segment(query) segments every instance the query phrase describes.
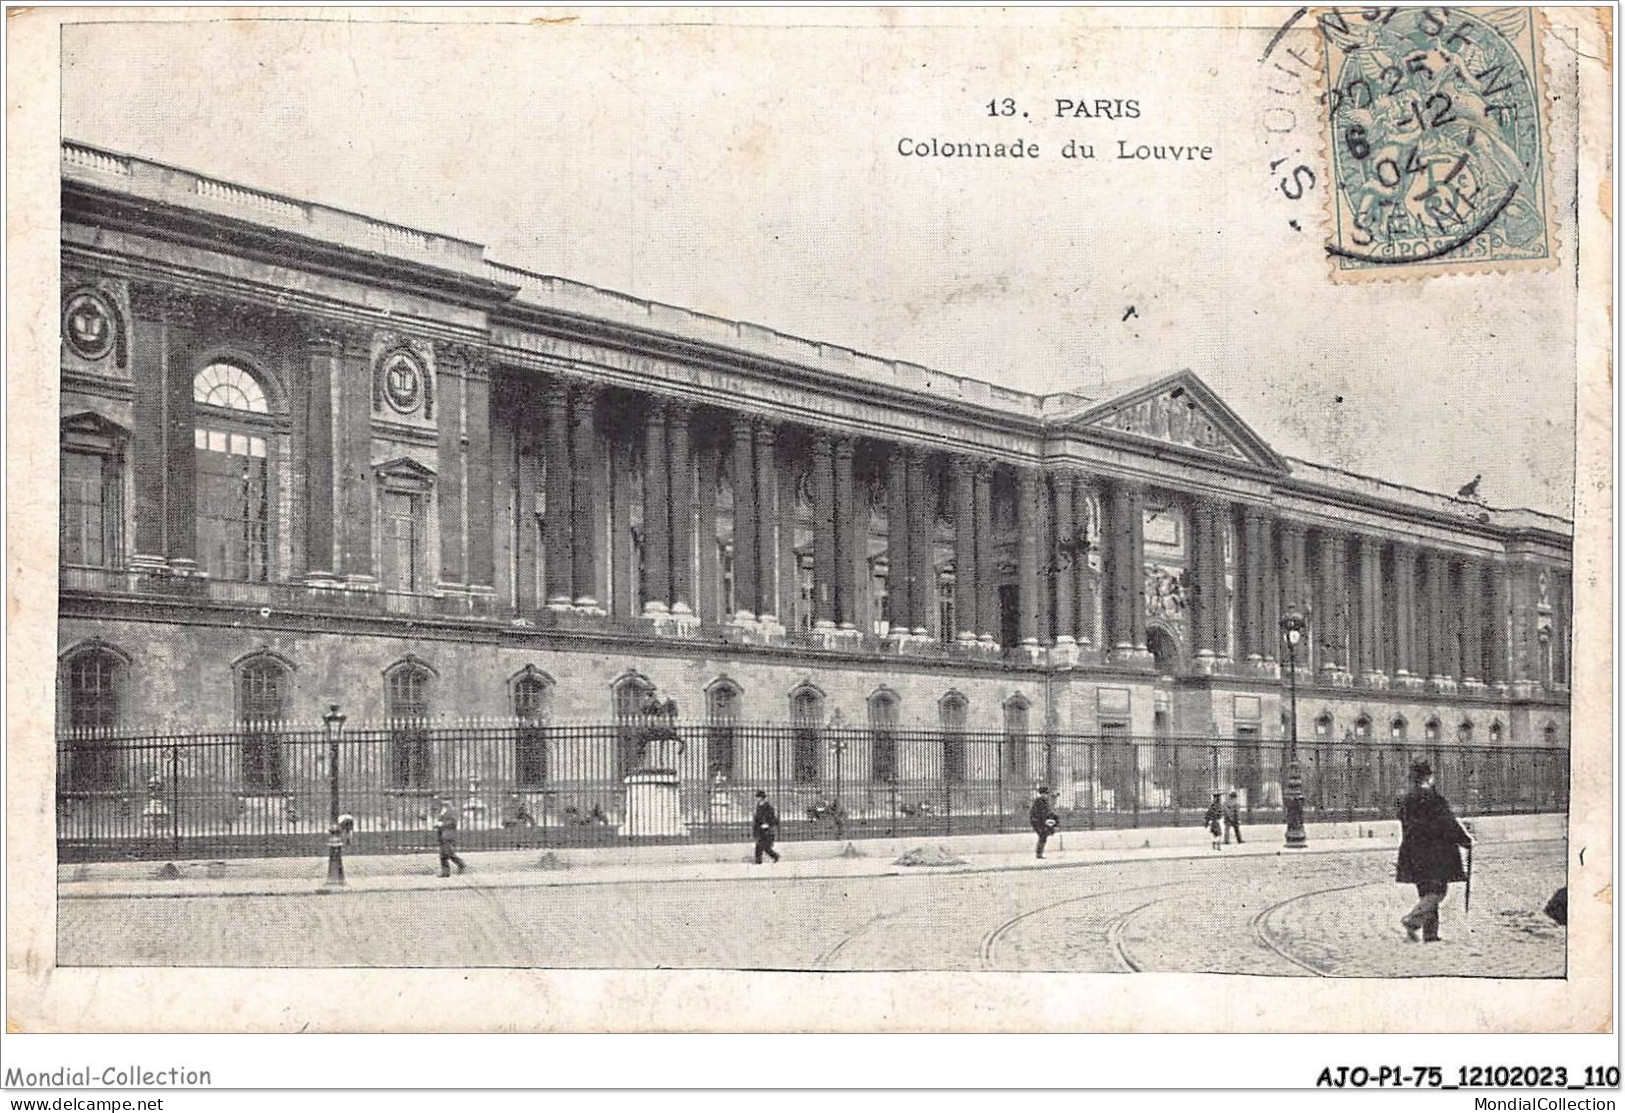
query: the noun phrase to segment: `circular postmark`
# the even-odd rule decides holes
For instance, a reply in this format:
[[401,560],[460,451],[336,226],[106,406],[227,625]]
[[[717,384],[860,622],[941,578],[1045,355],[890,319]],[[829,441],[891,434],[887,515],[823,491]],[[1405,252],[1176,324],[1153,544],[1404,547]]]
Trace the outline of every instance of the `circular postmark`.
[[1552,251],[1545,193],[1541,99],[1532,12],[1526,9],[1463,10],[1430,8],[1389,8],[1342,14],[1335,9],[1318,17],[1325,62],[1325,100],[1334,207],[1328,250],[1340,271],[1437,263],[1493,265],[1550,258]]

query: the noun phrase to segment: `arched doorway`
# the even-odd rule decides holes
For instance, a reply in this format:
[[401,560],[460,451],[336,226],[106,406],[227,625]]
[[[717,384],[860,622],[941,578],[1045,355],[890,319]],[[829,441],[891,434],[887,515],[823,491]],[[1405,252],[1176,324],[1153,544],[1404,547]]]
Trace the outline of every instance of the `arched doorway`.
[[1147,648],[1152,655],[1156,670],[1159,674],[1168,675],[1176,673],[1179,669],[1181,657],[1177,640],[1168,630],[1159,626],[1153,626],[1147,629]]

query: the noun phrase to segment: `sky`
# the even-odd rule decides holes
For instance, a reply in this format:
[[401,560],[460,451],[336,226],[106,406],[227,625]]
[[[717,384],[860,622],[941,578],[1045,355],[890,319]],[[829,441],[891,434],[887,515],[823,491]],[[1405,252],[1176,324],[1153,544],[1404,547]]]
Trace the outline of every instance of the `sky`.
[[[1575,323],[1571,230],[1562,266],[1543,273],[1461,275],[1350,286],[1329,281],[1323,187],[1295,201],[1282,194],[1276,158],[1321,170],[1324,124],[1311,94],[1258,62],[1273,27],[1173,27],[1167,10],[1026,14],[1027,26],[737,26],[325,21],[304,18],[70,25],[63,30],[63,136],[265,189],[476,241],[497,261],[1025,390],[1099,393],[1108,382],[1190,368],[1280,453],[1448,494],[1478,474],[1488,503],[1569,514],[1573,499]],[[965,160],[902,156],[898,142],[932,140],[1038,143],[1039,159]],[[1551,108],[1555,196],[1574,194],[1573,117],[1561,96]],[[1057,117],[1055,101],[1136,100],[1137,118]],[[1116,158],[1119,143],[1184,149],[1180,160]],[[1094,146],[1095,160],[1060,158],[1068,141]],[[1007,96],[1017,115],[989,114]],[[882,17],[835,12],[822,20]],[[1293,34],[1306,57],[1318,45]]]

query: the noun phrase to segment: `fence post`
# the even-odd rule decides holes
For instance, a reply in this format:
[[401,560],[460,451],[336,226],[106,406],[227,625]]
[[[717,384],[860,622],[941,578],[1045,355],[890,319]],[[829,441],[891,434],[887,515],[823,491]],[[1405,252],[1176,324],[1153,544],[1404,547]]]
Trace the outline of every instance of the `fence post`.
[[172,837],[172,853],[178,857],[180,849],[180,823],[178,779],[178,750],[179,738],[172,740],[170,750],[170,792],[171,798],[170,813],[170,822]]

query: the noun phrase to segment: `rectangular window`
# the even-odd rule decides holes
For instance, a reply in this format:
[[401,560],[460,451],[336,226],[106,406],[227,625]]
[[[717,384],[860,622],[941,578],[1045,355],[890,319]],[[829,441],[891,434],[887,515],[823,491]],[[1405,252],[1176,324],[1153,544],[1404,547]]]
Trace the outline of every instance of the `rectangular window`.
[[262,582],[269,580],[269,546],[270,513],[266,442],[262,437],[211,430],[195,431],[197,519],[199,558],[206,573],[219,580]]
[[68,451],[62,455],[60,546],[60,562],[65,565],[108,567],[114,547],[110,536],[112,496],[109,472],[104,457],[95,454]]
[[944,645],[952,644],[955,638],[955,580],[950,577],[941,577],[938,582],[937,596],[938,610],[939,641]]
[[428,590],[425,568],[425,530],[421,497],[412,493],[384,491],[380,499],[382,552],[381,567],[384,590],[403,593],[422,593]]

